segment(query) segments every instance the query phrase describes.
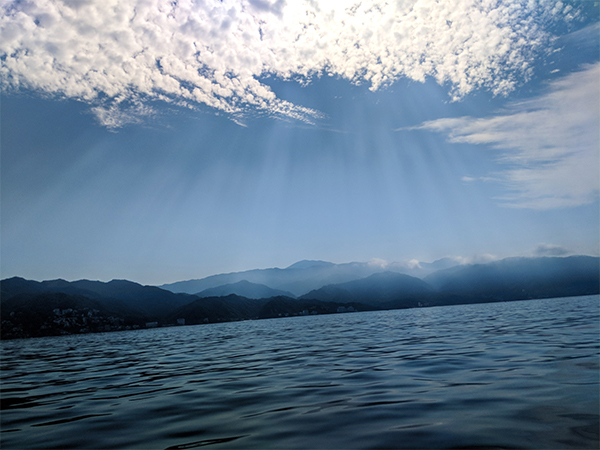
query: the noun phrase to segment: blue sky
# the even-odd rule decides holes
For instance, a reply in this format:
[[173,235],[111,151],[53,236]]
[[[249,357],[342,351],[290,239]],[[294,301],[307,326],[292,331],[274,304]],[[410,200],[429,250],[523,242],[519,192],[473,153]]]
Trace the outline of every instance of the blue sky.
[[0,25],[1,101],[1,276],[67,280],[124,278],[147,284],[158,284],[246,269],[287,266],[299,260],[403,262],[428,261],[450,256],[467,263],[505,257],[599,253],[599,35],[597,2],[487,2],[455,1],[355,2],[227,1],[223,2],[93,1],[3,2]]

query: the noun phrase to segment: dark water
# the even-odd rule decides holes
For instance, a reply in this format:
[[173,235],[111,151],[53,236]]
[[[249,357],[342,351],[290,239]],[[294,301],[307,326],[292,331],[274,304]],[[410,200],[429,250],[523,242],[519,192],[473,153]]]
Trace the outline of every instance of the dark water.
[[292,318],[2,342],[2,387],[1,448],[188,449],[206,446],[221,448],[598,448],[599,396],[599,296],[574,298]]

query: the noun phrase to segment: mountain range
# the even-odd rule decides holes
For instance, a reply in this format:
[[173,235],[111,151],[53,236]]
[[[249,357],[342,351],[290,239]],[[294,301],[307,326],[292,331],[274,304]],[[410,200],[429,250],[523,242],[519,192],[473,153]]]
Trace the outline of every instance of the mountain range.
[[318,289],[326,285],[343,283],[367,277],[376,273],[388,271],[399,273],[421,278],[438,270],[456,266],[458,262],[450,258],[446,258],[430,263],[390,263],[382,264],[376,261],[368,262],[355,262],[339,264],[322,261],[303,260],[283,269],[278,268],[256,269],[247,271],[215,275],[204,278],[177,282],[163,285],[158,287],[177,293],[195,294],[204,290],[238,282],[243,280],[254,283],[265,285],[271,288],[290,292],[296,296],[301,296],[313,290]]
[[[10,338],[132,329],[177,324],[193,324],[314,314],[502,301],[598,294],[600,282],[600,258],[587,256],[510,258],[483,264],[459,265],[453,260],[447,259],[428,264],[421,263],[412,267],[367,263],[334,264],[322,261],[301,261],[285,269],[264,269],[218,275],[160,286],[145,286],[126,280],[114,280],[107,282],[84,280],[69,282],[61,279],[41,282],[15,277],[0,281],[1,294],[0,303],[3,339]],[[420,274],[421,278],[402,273],[400,269]]]

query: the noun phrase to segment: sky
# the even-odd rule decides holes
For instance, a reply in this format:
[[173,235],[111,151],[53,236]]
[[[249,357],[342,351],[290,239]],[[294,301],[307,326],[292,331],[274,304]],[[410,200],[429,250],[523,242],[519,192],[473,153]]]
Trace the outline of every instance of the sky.
[[325,1],[321,0],[160,1],[156,0],[0,0],[1,166],[0,240],[1,278],[127,280],[154,285],[255,268],[286,267],[300,260],[399,262],[413,264],[451,257],[467,264],[514,256],[599,255],[600,111],[599,2],[472,0]]

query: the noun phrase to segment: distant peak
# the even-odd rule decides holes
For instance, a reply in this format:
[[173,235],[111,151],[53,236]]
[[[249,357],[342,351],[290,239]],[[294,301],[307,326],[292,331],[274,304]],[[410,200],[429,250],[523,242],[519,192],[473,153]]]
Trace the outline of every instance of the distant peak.
[[303,260],[293,264],[285,269],[306,269],[312,267],[330,267],[335,265],[334,263],[318,260]]

